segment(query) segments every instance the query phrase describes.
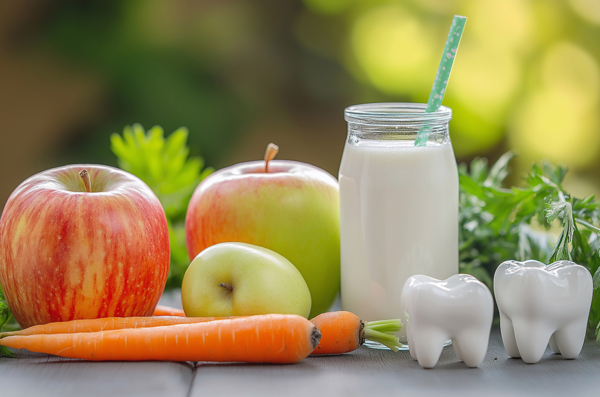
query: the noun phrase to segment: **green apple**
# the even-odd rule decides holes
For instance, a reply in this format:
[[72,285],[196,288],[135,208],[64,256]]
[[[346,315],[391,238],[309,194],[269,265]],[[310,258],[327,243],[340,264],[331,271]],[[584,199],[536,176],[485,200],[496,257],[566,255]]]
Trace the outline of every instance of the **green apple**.
[[333,304],[340,287],[340,252],[339,193],[337,180],[327,172],[309,164],[292,161],[269,161],[267,167],[265,161],[255,161],[235,165],[218,171],[205,178],[195,191],[190,202],[186,216],[186,240],[190,260],[207,247],[224,242],[243,242],[268,248],[281,254],[296,266],[306,281],[312,296],[311,318],[328,310]]
[[311,296],[307,285],[297,268],[288,260],[276,252],[265,248],[244,243],[220,243],[203,250],[192,262],[185,273],[182,285],[182,303],[186,316],[200,317],[238,316],[276,313],[281,314],[295,314],[308,317],[311,307]]

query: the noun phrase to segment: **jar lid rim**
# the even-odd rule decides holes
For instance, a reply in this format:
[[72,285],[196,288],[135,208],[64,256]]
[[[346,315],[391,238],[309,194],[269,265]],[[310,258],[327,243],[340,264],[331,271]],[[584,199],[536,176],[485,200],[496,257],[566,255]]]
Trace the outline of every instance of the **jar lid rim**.
[[371,121],[398,122],[404,122],[408,121],[415,122],[423,122],[427,121],[437,123],[444,123],[449,122],[452,117],[452,110],[445,106],[441,106],[436,112],[426,113],[425,110],[427,105],[422,103],[386,102],[388,103],[372,103],[353,105],[345,108],[344,114],[346,122],[367,122]]

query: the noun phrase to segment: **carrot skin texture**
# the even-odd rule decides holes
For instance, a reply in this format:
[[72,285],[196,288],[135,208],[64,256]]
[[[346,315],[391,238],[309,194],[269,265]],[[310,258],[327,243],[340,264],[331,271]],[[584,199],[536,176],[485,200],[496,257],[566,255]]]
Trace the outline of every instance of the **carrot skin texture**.
[[236,318],[234,317],[190,317],[168,316],[156,316],[154,317],[114,317],[94,319],[75,320],[63,322],[50,323],[42,325],[33,326],[22,330],[10,332],[0,333],[0,337],[18,335],[23,336],[27,335],[48,334],[62,334],[84,332],[94,332],[123,329],[152,327],[196,323]]
[[318,343],[320,336],[318,329],[310,322],[301,316],[272,314],[225,320],[220,320],[201,323],[83,333],[21,336],[9,336],[0,340],[0,345],[18,349],[25,349],[35,352],[52,354],[64,357],[100,361],[135,361],[150,360],[173,361],[196,361],[274,363],[293,363],[301,360],[310,354]]
[[319,344],[311,354],[315,355],[324,354],[340,354],[350,352],[359,348],[364,342],[364,334],[360,331],[364,328],[364,324],[359,317],[350,312],[344,311],[328,312],[319,315],[310,320],[321,331],[322,337]]
[[[63,334],[80,332],[84,333],[113,330],[153,327],[183,324],[191,324],[235,318],[236,317],[200,317],[156,316],[154,317],[132,317],[124,318],[118,317],[82,320],[54,323],[30,327],[19,331],[2,333],[0,337],[12,335]],[[322,314],[310,320],[321,331],[322,337],[319,345],[311,354],[315,355],[324,354],[340,354],[354,351],[364,343],[364,335],[361,341],[361,332],[362,322],[358,317],[349,312],[331,312]]]
[[175,316],[184,317],[186,316],[183,310],[161,305],[157,305],[154,311],[153,316]]
[[[22,335],[84,333],[115,330],[153,327],[183,324],[192,324],[227,319],[227,317],[200,317],[156,316],[154,317],[129,317],[125,318],[117,317],[95,319],[77,320],[34,326],[18,331],[2,333],[0,336]],[[322,337],[319,345],[311,354],[340,354],[356,350],[361,344],[360,335],[361,319],[349,312],[331,312],[322,314],[310,320],[321,331]]]

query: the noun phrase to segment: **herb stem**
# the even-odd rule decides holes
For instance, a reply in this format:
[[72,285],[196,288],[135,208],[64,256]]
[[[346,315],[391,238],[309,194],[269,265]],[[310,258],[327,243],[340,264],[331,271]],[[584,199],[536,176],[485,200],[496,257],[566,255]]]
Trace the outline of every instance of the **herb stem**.
[[591,230],[596,232],[600,234],[600,228],[597,227],[583,220],[578,218],[574,218],[574,221]]

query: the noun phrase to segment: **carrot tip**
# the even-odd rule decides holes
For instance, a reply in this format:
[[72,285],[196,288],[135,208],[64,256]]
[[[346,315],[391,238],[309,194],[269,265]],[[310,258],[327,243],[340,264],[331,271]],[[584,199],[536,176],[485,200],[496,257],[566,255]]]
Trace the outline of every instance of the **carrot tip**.
[[312,344],[313,350],[318,346],[321,339],[322,335],[319,329],[315,326],[316,327],[313,327],[310,338]]

